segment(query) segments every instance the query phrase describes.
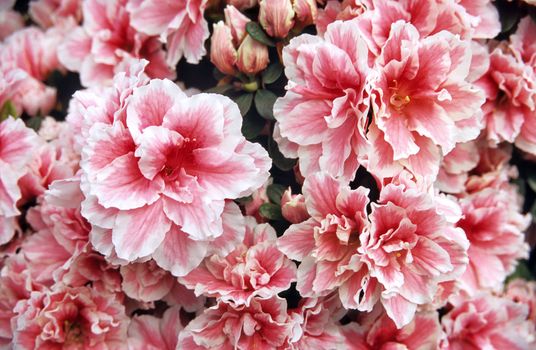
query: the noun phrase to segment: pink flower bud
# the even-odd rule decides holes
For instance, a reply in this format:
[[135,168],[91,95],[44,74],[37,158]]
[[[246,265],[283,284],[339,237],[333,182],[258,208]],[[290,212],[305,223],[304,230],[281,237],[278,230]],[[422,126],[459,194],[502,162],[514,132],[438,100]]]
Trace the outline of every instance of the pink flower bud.
[[275,37],[282,38],[286,37],[291,28],[293,27],[294,23],[293,19],[295,15],[291,0],[261,0],[260,5],[259,20],[262,26],[270,36]]
[[261,71],[266,68],[269,62],[268,51],[267,47],[253,39],[250,35],[246,35],[245,39],[243,41],[238,50],[238,58],[237,65],[239,70],[244,73],[249,74],[255,74]]
[[242,10],[251,8],[257,5],[258,0],[227,0],[227,3],[234,6],[239,9]]
[[296,19],[306,25],[315,23],[317,15],[317,7],[316,0],[294,0],[293,8],[296,14]]
[[237,61],[237,52],[233,45],[231,29],[221,21],[214,25],[214,29],[212,37],[210,55],[211,62],[223,73],[230,74],[234,74],[235,70],[234,66]]
[[302,222],[306,220],[310,217],[306,209],[304,197],[302,194],[292,195],[290,187],[283,193],[281,200],[281,208],[283,217],[290,222],[294,224]]
[[246,34],[246,24],[251,21],[248,17],[241,13],[238,9],[231,5],[228,5],[224,10],[225,20],[226,24],[230,28],[235,46],[238,47],[244,38]]

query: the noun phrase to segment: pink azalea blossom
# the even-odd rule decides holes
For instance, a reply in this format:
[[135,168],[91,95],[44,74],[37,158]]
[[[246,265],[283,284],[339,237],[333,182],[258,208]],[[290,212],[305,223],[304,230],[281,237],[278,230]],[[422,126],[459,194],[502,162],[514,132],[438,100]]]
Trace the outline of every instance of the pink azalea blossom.
[[177,345],[179,333],[183,328],[180,317],[180,307],[171,307],[166,310],[161,318],[149,315],[140,315],[132,317],[128,330],[128,348],[131,350],[145,350],[150,349],[171,350],[175,350]]
[[530,216],[521,214],[521,199],[514,185],[504,189],[487,188],[460,199],[460,203],[463,213],[463,217],[458,224],[465,232],[470,243],[468,252],[469,264],[465,273],[461,279],[463,288],[472,295],[482,289],[492,289],[497,290],[501,288],[506,276],[513,272],[519,259],[528,257],[528,246],[524,241],[525,237],[523,231],[527,229],[531,220]]
[[297,154],[292,154],[286,151],[287,147],[282,147],[283,153],[290,157],[299,156],[300,170],[305,177],[319,170],[326,171],[335,176],[340,176],[352,180],[366,149],[365,129],[368,106],[367,93],[365,85],[369,70],[367,61],[368,53],[367,44],[360,34],[356,22],[344,22],[336,22],[329,27],[323,39],[319,37],[305,34],[291,40],[290,44],[283,49],[283,61],[288,79],[287,92],[284,97],[277,100],[274,106],[274,114],[280,136],[297,145]]
[[16,91],[12,92],[12,101],[18,113],[22,113],[23,110],[31,115],[44,114],[48,113],[54,106],[56,101],[56,89],[46,86],[43,82],[53,70],[61,68],[55,50],[51,50],[51,47],[56,47],[62,38],[58,32],[52,31],[45,32],[35,27],[28,27],[14,33],[5,40],[0,46],[0,60],[4,69],[20,69],[27,73],[27,74],[17,87]]
[[504,141],[514,143],[525,152],[535,153],[535,139],[532,129],[532,116],[536,108],[536,71],[534,67],[536,58],[536,47],[534,43],[536,36],[536,26],[530,18],[526,17],[520,21],[517,32],[510,37],[510,42],[500,42],[491,53],[489,70],[486,75],[476,82],[485,91],[487,100],[484,109],[486,116],[486,130],[487,138],[494,144]]
[[[460,214],[448,215],[445,205],[440,199],[406,185],[389,184],[382,189],[378,203],[373,203],[370,216],[371,228],[360,236],[361,246],[358,250],[363,253],[362,260],[366,262],[370,269],[370,275],[376,279],[381,288],[381,296],[378,292],[374,298],[379,298],[386,312],[399,328],[411,322],[417,306],[432,302],[441,284],[459,278],[467,266],[467,251],[469,244],[463,230],[452,225],[460,219]],[[449,202],[450,207],[456,207],[455,202]]]
[[[178,276],[185,275],[198,265],[209,251],[211,245],[227,245],[240,239],[240,224],[242,217],[236,205],[224,200],[247,196],[266,181],[270,164],[266,151],[259,145],[247,142],[240,132],[241,116],[237,106],[229,98],[219,95],[200,94],[188,97],[170,80],[151,80],[148,85],[130,88],[123,92],[130,96],[123,107],[113,105],[114,114],[90,126],[87,142],[82,151],[82,189],[86,197],[83,205],[83,213],[93,226],[92,241],[97,249],[107,255],[113,250],[119,258],[128,261],[152,256],[159,266]],[[225,237],[219,243],[217,237]],[[229,236],[222,235],[225,231]]]
[[534,334],[536,335],[536,281],[528,281],[518,278],[517,279],[511,280],[508,284],[505,291],[504,296],[509,299],[517,303],[521,304],[526,305],[529,311],[528,314],[527,319],[531,321],[533,325]]
[[227,302],[231,301],[237,305],[244,304],[249,305],[254,297],[269,298],[289,288],[291,283],[296,280],[296,266],[278,250],[275,244],[277,236],[273,228],[267,224],[257,224],[254,218],[248,217],[246,223],[246,232],[243,242],[226,256],[213,255],[205,259],[201,265],[179,280],[188,287],[195,290],[196,295],[202,294],[212,297],[217,297],[221,300]]
[[130,15],[127,11],[127,0],[104,1],[100,0],[89,0],[82,3],[83,17],[84,19],[82,25],[72,30],[58,50],[58,57],[63,65],[69,70],[79,72],[82,85],[91,86],[111,83],[115,73],[123,70],[122,66],[129,60],[133,58],[146,58],[149,62],[145,71],[148,76],[155,78],[175,78],[174,70],[168,67],[165,61],[165,53],[161,44],[156,36],[149,36],[135,30],[131,25]]
[[345,311],[340,304],[337,295],[335,294],[324,298],[306,298],[301,300],[298,308],[288,311],[293,322],[292,335],[289,341],[290,345],[290,349],[300,350],[315,349],[339,349],[344,346],[345,340],[343,333],[343,329],[338,322],[344,315]]
[[[298,268],[297,280],[297,289],[303,297],[314,297],[323,296],[338,288],[338,293],[343,305],[348,308],[356,308],[369,311],[372,307],[371,303],[371,296],[377,287],[376,279],[369,279],[367,266],[361,261],[361,256],[357,250],[360,245],[359,237],[369,226],[366,209],[369,201],[367,196],[369,191],[362,187],[355,190],[351,190],[331,177],[324,174],[317,174],[307,177],[302,189],[308,211],[311,216],[308,220],[290,226],[278,241],[278,248],[290,258],[301,262]],[[365,294],[362,300],[358,300],[357,295],[362,290]]]
[[12,327],[14,331],[13,345],[19,349],[34,349],[38,348],[49,349],[61,347],[69,347],[121,349],[126,342],[126,335],[128,323],[124,307],[114,294],[99,292],[87,287],[70,288],[62,287],[52,291],[32,292],[30,298],[19,302],[15,308],[16,315],[12,321]]
[[29,13],[33,21],[43,28],[48,28],[71,19],[78,23],[82,17],[82,0],[37,0],[35,1],[31,1],[29,5]]
[[251,196],[251,200],[247,201],[244,205],[244,211],[245,215],[249,216],[253,216],[259,222],[265,222],[266,218],[262,217],[259,212],[259,208],[264,204],[270,202],[266,192],[268,186],[273,183],[273,179],[269,178],[261,187],[253,192]]
[[527,335],[519,331],[527,326],[527,307],[513,302],[505,298],[496,297],[489,294],[481,293],[473,298],[459,301],[450,312],[443,316],[441,323],[446,336],[441,345],[441,349],[450,349],[454,350],[463,349],[482,349],[486,348],[493,349],[529,349]]
[[160,36],[160,40],[167,45],[167,55],[166,60],[168,65],[174,67],[184,55],[188,63],[198,63],[206,53],[204,42],[209,36],[208,24],[204,18],[204,12],[207,4],[207,0],[188,0],[172,2],[160,0],[142,0],[140,1],[130,1],[129,5],[129,9],[132,19],[132,26],[137,30],[142,33],[153,36]]
[[371,314],[367,314],[360,320],[360,324],[353,322],[348,324],[343,327],[343,333],[345,337],[345,344],[347,349],[354,350],[395,349],[404,349],[425,350],[438,348],[441,335],[441,327],[439,323],[439,318],[437,312],[418,312],[412,322],[402,328],[398,329],[393,321],[383,312],[374,312]]
[[161,299],[170,292],[176,280],[170,273],[158,267],[154,261],[151,260],[144,263],[134,263],[123,266],[120,268],[122,279],[122,289],[127,296],[134,299],[146,302],[155,301]]
[[33,130],[27,128],[21,120],[10,117],[0,123],[0,167],[2,170],[0,173],[0,244],[5,244],[13,237],[16,227],[15,219],[20,213],[17,204],[21,197],[21,191],[18,185],[18,181],[23,177],[27,170],[27,166],[31,160],[32,154],[36,147],[38,142],[38,137]]
[[285,348],[291,328],[288,318],[286,301],[277,297],[269,299],[260,299],[254,298],[249,306],[237,306],[220,302],[215,306],[207,309],[188,324],[179,336],[178,348],[197,350],[210,349],[235,349],[239,350],[256,349],[272,349]]
[[455,36],[445,31],[419,40],[419,34],[413,25],[397,21],[393,26],[378,61],[379,77],[373,84],[373,99],[374,121],[370,127],[373,137],[368,167],[370,171],[380,177],[387,177],[395,175],[401,165],[419,176],[436,176],[442,154],[448,154],[454,147],[457,142],[470,140],[478,136],[479,126],[475,125],[476,130],[466,131],[460,124],[478,115],[479,108],[484,103],[484,96],[478,89],[466,80],[469,70],[469,64],[471,57],[471,49],[469,42],[460,40]]

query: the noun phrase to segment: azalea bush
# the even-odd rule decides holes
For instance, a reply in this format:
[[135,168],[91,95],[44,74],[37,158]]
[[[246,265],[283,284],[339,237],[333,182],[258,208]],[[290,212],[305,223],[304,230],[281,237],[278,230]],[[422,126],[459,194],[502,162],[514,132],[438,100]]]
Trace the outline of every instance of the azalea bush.
[[6,1],[0,2],[0,347],[8,349],[291,349],[296,350],[381,349],[530,349],[536,347],[536,136],[536,3],[532,0],[58,0]]

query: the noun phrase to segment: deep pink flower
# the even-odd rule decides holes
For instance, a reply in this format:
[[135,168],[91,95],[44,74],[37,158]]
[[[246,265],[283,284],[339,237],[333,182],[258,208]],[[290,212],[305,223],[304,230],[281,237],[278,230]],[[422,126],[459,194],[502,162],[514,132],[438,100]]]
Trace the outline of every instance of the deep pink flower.
[[69,70],[79,72],[82,85],[91,86],[102,84],[109,85],[114,77],[114,73],[123,71],[122,66],[132,58],[146,58],[149,62],[145,71],[147,75],[153,78],[175,78],[175,72],[165,63],[165,53],[161,44],[156,36],[149,36],[135,30],[130,24],[130,16],[126,9],[127,1],[123,0],[104,1],[100,0],[83,1],[82,7],[84,19],[82,25],[72,30],[58,50],[58,57],[63,65]]
[[359,324],[354,322],[348,324],[343,327],[343,333],[346,339],[345,344],[347,349],[354,350],[399,349],[425,350],[438,348],[441,335],[441,328],[438,315],[435,311],[429,312],[418,312],[412,322],[402,328],[398,329],[393,321],[389,318],[387,314],[383,311],[364,315]]
[[132,317],[128,330],[128,348],[132,350],[145,350],[150,349],[171,350],[175,350],[177,345],[179,333],[183,328],[180,317],[180,307],[171,307],[166,310],[161,319],[151,315],[140,315]]
[[249,306],[237,306],[220,302],[215,306],[207,309],[188,324],[179,336],[178,348],[197,350],[210,349],[234,349],[241,350],[256,349],[263,350],[285,348],[290,334],[291,325],[288,320],[286,300],[276,297],[269,299],[262,299],[254,298]]
[[162,0],[143,0],[141,1],[130,1],[129,5],[129,9],[132,19],[132,26],[140,32],[153,36],[160,36],[160,40],[166,44],[167,48],[167,56],[166,60],[168,64],[173,67],[177,64],[180,59],[184,56],[189,63],[198,63],[206,53],[204,42],[208,38],[209,34],[208,24],[204,18],[204,12],[207,4],[207,0],[187,0],[171,2]]
[[464,230],[470,243],[468,252],[469,262],[467,269],[461,280],[463,288],[472,295],[482,289],[489,289],[500,290],[505,279],[515,268],[519,259],[528,257],[528,245],[524,242],[525,238],[524,232],[530,223],[531,219],[529,215],[522,215],[521,210],[522,199],[517,192],[517,186],[509,185],[505,189],[487,188],[460,199],[460,203],[463,213],[463,217],[457,225]]
[[492,349],[529,349],[528,340],[525,334],[521,330],[527,326],[527,306],[518,304],[507,299],[481,293],[473,298],[459,301],[450,312],[443,316],[441,322],[445,334],[445,338],[441,345],[441,349],[450,349],[454,350],[467,349],[474,350],[487,348]]
[[457,37],[445,31],[420,39],[419,34],[413,25],[401,21],[392,25],[390,34],[377,61],[378,79],[373,82],[373,93],[372,104],[374,112],[374,119],[370,128],[372,136],[372,149],[369,155],[368,170],[382,178],[393,176],[403,165],[419,177],[429,176],[433,177],[437,174],[441,155],[449,153],[458,141],[468,141],[477,137],[480,126],[476,124],[471,131],[459,125],[479,115],[479,108],[484,102],[484,96],[478,89],[466,80],[469,71],[471,55],[471,48],[468,41],[462,41]]
[[50,349],[62,347],[97,348],[119,349],[125,346],[128,323],[124,307],[116,295],[99,291],[86,287],[70,288],[62,287],[52,291],[32,292],[30,298],[19,302],[15,308],[17,315],[12,321],[12,327],[14,331],[13,345],[19,349]]
[[[295,38],[283,50],[283,59],[286,74],[289,80],[286,95],[275,102],[274,115],[276,119],[280,136],[297,145],[297,154],[299,158],[301,172],[306,177],[316,171],[323,170],[335,176],[342,176],[346,179],[353,179],[361,159],[365,154],[366,142],[364,137],[368,107],[367,93],[365,85],[369,70],[367,61],[368,51],[366,43],[360,34],[356,22],[333,23],[328,29],[323,39],[319,37],[305,34]],[[296,156],[286,151],[286,147],[282,147],[283,153],[290,157]]]
[[13,237],[16,227],[15,219],[20,213],[17,207],[17,202],[21,197],[21,193],[18,183],[19,179],[26,173],[28,164],[31,160],[32,154],[38,145],[39,139],[33,130],[26,127],[20,118],[16,120],[11,117],[9,117],[0,123],[0,167],[2,170],[0,173],[0,244],[5,244]]
[[291,283],[296,280],[296,265],[276,248],[276,234],[273,228],[267,224],[257,224],[254,218],[248,217],[246,223],[246,232],[243,242],[227,255],[217,254],[207,257],[201,265],[179,280],[189,288],[195,290],[196,295],[202,294],[212,297],[217,297],[226,302],[232,301],[236,305],[244,304],[249,305],[252,299],[256,297],[269,298],[289,288]]
[[107,255],[113,249],[120,259],[131,261],[141,257],[153,257],[159,266],[177,275],[185,275],[198,265],[208,252],[211,244],[221,245],[217,241],[225,231],[223,226],[227,226],[226,245],[239,240],[242,217],[236,205],[225,200],[247,196],[266,181],[270,164],[266,151],[259,145],[247,142],[240,132],[241,116],[237,106],[229,99],[220,95],[201,94],[188,97],[170,80],[152,80],[148,85],[128,88],[123,94],[130,95],[123,106],[114,105],[107,117],[91,125],[87,142],[82,151],[82,189],[86,197],[83,206],[83,213],[93,226],[92,241],[97,249]]
[[82,0],[38,0],[30,2],[29,7],[29,14],[33,21],[43,28],[48,28],[69,20],[74,20],[77,24],[82,19]]

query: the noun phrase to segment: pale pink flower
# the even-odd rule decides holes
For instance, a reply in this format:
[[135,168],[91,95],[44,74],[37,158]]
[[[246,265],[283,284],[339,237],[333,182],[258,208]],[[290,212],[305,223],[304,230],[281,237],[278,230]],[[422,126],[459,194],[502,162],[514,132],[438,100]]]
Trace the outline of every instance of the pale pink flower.
[[187,0],[171,2],[162,0],[148,0],[134,1],[130,0],[129,9],[132,19],[132,26],[140,32],[153,36],[160,36],[160,40],[167,45],[167,55],[166,60],[168,65],[174,67],[184,55],[188,63],[198,63],[206,53],[204,45],[205,40],[209,37],[208,23],[204,18],[204,12],[207,4],[207,0]]
[[460,199],[460,204],[464,217],[456,224],[464,230],[470,243],[468,252],[469,262],[467,269],[461,280],[462,288],[470,294],[474,294],[483,289],[500,290],[505,279],[515,268],[519,259],[528,258],[529,247],[524,241],[525,237],[523,231],[527,229],[531,221],[530,215],[522,215],[521,211],[522,199],[514,185],[509,185],[505,189],[487,188]]
[[16,31],[21,30],[24,26],[24,19],[20,13],[10,9],[0,10],[0,41],[4,39]]
[[[211,244],[227,244],[226,249],[232,250],[228,246],[240,239],[242,217],[236,205],[225,200],[247,196],[264,183],[268,177],[270,161],[266,152],[260,145],[246,141],[240,132],[241,116],[237,106],[228,98],[220,95],[200,94],[188,97],[170,80],[152,80],[148,85],[129,88],[122,93],[130,96],[122,107],[115,105],[107,116],[91,126],[87,142],[82,151],[82,189],[86,197],[82,205],[84,215],[93,226],[92,241],[97,249],[108,256],[114,250],[119,258],[128,261],[152,256],[159,266],[178,276],[186,274],[198,265],[208,252]],[[224,231],[225,225],[228,236],[218,242]]]
[[[366,209],[369,202],[368,195],[369,190],[363,187],[353,190],[325,174],[319,173],[307,177],[302,189],[305,199],[306,206],[311,218],[298,224],[292,224],[278,240],[278,248],[291,259],[301,261],[298,271],[297,289],[303,297],[313,297],[324,296],[338,288],[338,294],[344,306],[348,308],[356,308],[369,311],[372,307],[371,302],[371,297],[378,286],[375,279],[370,279],[368,275],[368,268],[361,260],[361,256],[357,250],[360,245],[359,237],[366,231],[369,225]],[[365,293],[363,298],[359,300],[358,296],[361,290]]]
[[450,349],[455,350],[468,349],[472,350],[483,349],[510,349],[514,350],[521,349],[529,349],[528,338],[520,330],[527,326],[527,306],[518,304],[510,300],[482,293],[471,299],[461,300],[456,303],[451,311],[442,317],[441,323],[446,336],[441,345],[441,349]]
[[161,299],[170,292],[176,280],[170,273],[158,267],[154,261],[151,260],[143,263],[134,263],[122,266],[120,270],[122,278],[122,289],[124,293],[132,299],[148,302],[155,301]]
[[316,22],[317,31],[322,35],[326,32],[328,25],[338,20],[350,20],[357,17],[365,12],[370,5],[369,0],[344,0],[341,2],[337,0],[328,0],[324,8],[320,8],[318,11],[318,16]]
[[528,281],[518,278],[516,278],[508,283],[504,295],[507,298],[513,301],[527,306],[529,311],[527,319],[533,322],[534,327],[534,331],[536,331],[536,281]]
[[281,209],[283,217],[288,221],[294,224],[302,222],[308,219],[309,215],[306,208],[304,195],[300,194],[292,194],[290,186],[283,194],[281,200]]
[[177,348],[197,350],[208,349],[232,349],[241,350],[256,349],[263,350],[285,348],[290,334],[291,324],[288,318],[286,301],[278,297],[274,297],[270,299],[262,299],[254,298],[249,306],[228,304],[220,301],[216,306],[207,309],[188,324],[184,330],[180,332],[178,346]]
[[336,294],[323,298],[305,298],[301,300],[298,308],[288,311],[293,324],[291,338],[289,339],[290,349],[296,350],[319,349],[341,349],[345,343],[345,339],[343,334],[341,325],[337,322],[343,317],[346,310],[342,308]]
[[498,35],[501,30],[501,24],[499,18],[499,13],[496,6],[492,2],[492,0],[456,0],[456,3],[460,5],[466,11],[469,18],[471,27],[473,28],[472,37],[475,39],[491,39]]
[[22,120],[9,117],[0,123],[0,169],[3,169],[0,173],[0,244],[5,244],[13,237],[16,226],[15,218],[20,214],[17,204],[21,197],[21,191],[18,185],[18,181],[26,172],[33,153],[38,145],[39,139],[35,132],[25,126]]
[[419,177],[435,177],[438,172],[441,155],[449,153],[457,142],[471,140],[478,135],[479,128],[478,124],[474,126],[475,130],[470,132],[458,125],[478,115],[479,107],[484,103],[484,96],[482,92],[466,80],[471,62],[471,48],[468,41],[463,41],[446,31],[420,39],[419,34],[413,25],[401,21],[392,25],[390,34],[377,61],[378,79],[372,82],[373,90],[372,104],[374,113],[374,120],[370,128],[373,137],[368,167],[369,171],[381,178],[393,176],[401,167],[405,167]]
[[27,267],[27,262],[21,254],[13,254],[2,260],[2,268],[0,272],[0,347],[8,346],[11,342],[12,338],[11,319],[15,316],[14,307],[20,300],[24,300],[29,298],[32,291],[40,290],[44,287],[31,277]]
[[33,21],[43,28],[48,28],[62,23],[70,19],[74,20],[76,23],[80,22],[82,15],[82,0],[38,0],[36,1],[31,1],[29,5],[29,14]]
[[469,243],[462,229],[454,227],[454,223],[460,219],[460,214],[448,215],[447,208],[451,209],[457,205],[451,201],[448,207],[439,199],[417,188],[404,185],[389,184],[381,190],[378,203],[373,203],[370,218],[371,224],[370,229],[360,236],[361,245],[357,250],[364,255],[360,257],[369,267],[371,276],[375,278],[381,287],[381,293],[377,292],[375,298],[379,298],[388,315],[395,323],[398,328],[405,326],[412,320],[418,305],[423,305],[434,301],[439,285],[445,282],[454,281],[462,275],[468,263],[467,252]]
[[23,110],[31,115],[35,115],[39,113],[46,114],[54,107],[56,100],[56,89],[46,86],[43,82],[52,71],[61,67],[57,57],[55,48],[59,43],[61,36],[53,31],[45,32],[36,27],[28,27],[14,33],[7,38],[0,46],[0,60],[4,69],[20,69],[27,73],[27,74],[17,87],[16,91],[12,92],[12,100],[18,112],[22,113]]
[[530,18],[526,17],[520,21],[516,34],[511,35],[509,42],[500,42],[491,53],[489,70],[486,76],[476,81],[486,93],[487,102],[484,106],[487,138],[494,144],[506,141],[511,143],[515,142],[518,147],[527,152],[536,154],[536,138],[533,132],[533,115],[536,108],[536,50],[535,40],[536,36],[536,26]]
[[402,328],[398,329],[393,321],[389,318],[387,314],[383,311],[364,315],[359,324],[353,322],[343,326],[343,333],[346,339],[345,340],[346,349],[355,350],[396,349],[429,350],[438,348],[441,335],[441,328],[438,315],[435,311],[429,312],[418,312],[412,322]]
[[270,298],[289,288],[291,283],[296,281],[296,265],[277,249],[276,242],[277,237],[274,229],[268,224],[257,224],[254,218],[250,217],[246,220],[246,233],[242,243],[226,256],[213,255],[206,258],[201,265],[183,277],[179,278],[180,282],[195,291],[196,295],[203,295],[211,297],[216,297],[226,302],[230,301],[237,305],[244,304],[249,305],[254,297]]
[[[367,61],[368,53],[366,42],[361,36],[356,22],[336,22],[329,27],[323,39],[317,36],[301,35],[291,40],[290,44],[283,49],[283,59],[286,74],[289,80],[286,95],[275,102],[274,115],[276,119],[280,136],[298,146],[296,152],[299,157],[300,170],[305,177],[319,170],[326,171],[333,175],[352,180],[366,149],[366,142],[364,137],[367,118],[368,102],[365,84],[369,70]],[[283,153],[289,157],[296,156],[285,151],[287,147],[282,147]]]
[[171,307],[166,310],[161,318],[149,315],[137,315],[132,318],[128,330],[128,350],[145,350],[150,349],[171,350],[175,350],[177,345],[179,333],[183,328],[180,317],[180,307]]
[[469,176],[469,172],[477,166],[480,158],[478,143],[474,141],[469,141],[471,142],[457,144],[454,149],[443,158],[436,182],[438,189],[447,193],[462,193],[465,189],[465,184]]
[[174,70],[168,67],[165,61],[165,53],[161,44],[156,36],[150,36],[136,31],[131,25],[131,20],[126,8],[126,0],[105,1],[101,0],[90,0],[83,2],[82,6],[84,19],[82,25],[73,29],[58,49],[58,57],[63,65],[69,70],[79,72],[82,85],[91,86],[102,84],[109,85],[112,81],[115,73],[123,71],[122,67],[125,63],[133,58],[146,58],[149,62],[144,72],[149,76],[155,78],[175,78]]
[[124,307],[116,295],[95,290],[88,287],[80,287],[74,288],[61,287],[51,291],[32,292],[30,298],[19,302],[14,309],[17,314],[12,321],[12,327],[14,332],[13,345],[19,349],[50,349],[63,347],[70,348],[96,348],[119,349],[125,346],[126,340],[126,334],[129,320],[126,316]]

